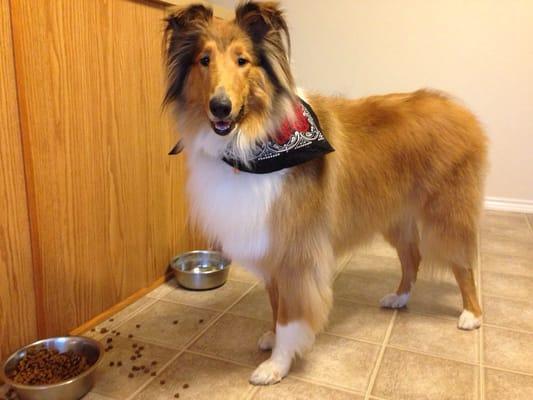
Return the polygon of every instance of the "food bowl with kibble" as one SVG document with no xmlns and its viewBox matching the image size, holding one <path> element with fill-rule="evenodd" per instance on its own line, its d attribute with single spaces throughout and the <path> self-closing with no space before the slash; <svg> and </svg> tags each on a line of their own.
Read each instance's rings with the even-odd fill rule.
<svg viewBox="0 0 533 400">
<path fill-rule="evenodd" d="M 0 371 L 0 378 L 15 390 L 21 400 L 78 400 L 90 391 L 94 384 L 95 372 L 103 357 L 104 349 L 101 343 L 88 337 L 76 336 L 50 338 L 38 341 L 19 349 L 8 358 Z"/>
<path fill-rule="evenodd" d="M 187 289 L 196 290 L 204 290 L 213 289 L 222 286 L 226 281 L 228 276 L 231 261 L 220 252 L 209 250 L 197 250 L 181 254 L 174 258 L 171 263 L 171 267 L 173 270 L 177 281 L 179 285 Z"/>
</svg>

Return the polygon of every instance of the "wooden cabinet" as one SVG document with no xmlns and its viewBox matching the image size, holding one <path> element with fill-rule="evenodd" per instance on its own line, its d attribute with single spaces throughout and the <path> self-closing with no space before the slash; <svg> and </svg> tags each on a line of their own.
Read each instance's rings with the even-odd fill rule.
<svg viewBox="0 0 533 400">
<path fill-rule="evenodd" d="M 0 300 L 1 359 L 15 347 L 35 338 L 67 333 L 161 278 L 174 254 L 194 247 L 196 239 L 189 236 L 183 184 L 185 170 L 181 156 L 169 157 L 167 153 L 174 143 L 168 116 L 161 109 L 164 80 L 161 39 L 166 5 L 161 2 L 121 0 L 17 0 L 9 2 L 2 1 L 0 6 L 1 36 L 11 39 L 1 47 L 1 79 L 0 119 L 2 126 L 0 209 Z"/>
<path fill-rule="evenodd" d="M 26 200 L 25 179 L 16 90 L 9 4 L 5 1 L 0 1 L 0 37 L 2 41 L 0 48 L 0 360 L 12 349 L 34 339 L 37 335 L 34 288 L 33 287 L 32 261 L 27 204 Z"/>
</svg>

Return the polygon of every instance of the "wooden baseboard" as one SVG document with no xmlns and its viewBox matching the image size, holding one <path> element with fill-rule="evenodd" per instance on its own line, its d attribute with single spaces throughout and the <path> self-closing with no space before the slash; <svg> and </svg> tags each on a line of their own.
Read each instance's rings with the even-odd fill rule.
<svg viewBox="0 0 533 400">
<path fill-rule="evenodd" d="M 513 199 L 509 198 L 491 197 L 486 197 L 485 200 L 485 209 L 489 210 L 506 211 L 512 212 L 533 213 L 533 201 L 529 200 Z"/>
<path fill-rule="evenodd" d="M 89 330 L 102 322 L 106 320 L 145 295 L 173 277 L 173 273 L 167 273 L 166 275 L 158 279 L 150 285 L 139 290 L 120 302 L 78 327 L 70 331 L 70 335 L 78 335 Z"/>
</svg>

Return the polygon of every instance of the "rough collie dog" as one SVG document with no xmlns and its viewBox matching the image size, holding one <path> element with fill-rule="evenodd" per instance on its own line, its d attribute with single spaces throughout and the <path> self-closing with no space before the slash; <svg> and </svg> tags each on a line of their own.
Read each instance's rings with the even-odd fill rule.
<svg viewBox="0 0 533 400">
<path fill-rule="evenodd" d="M 421 260 L 452 269 L 462 294 L 463 310 L 458 323 L 460 329 L 476 329 L 482 319 L 473 276 L 473 265 L 476 259 L 478 218 L 481 210 L 486 151 L 486 139 L 475 117 L 467 110 L 443 94 L 425 90 L 353 100 L 312 94 L 298 96 L 289 62 L 289 36 L 285 18 L 276 3 L 245 2 L 237 7 L 235 20 L 227 21 L 213 17 L 212 10 L 204 5 L 194 5 L 178 9 L 168 17 L 165 38 L 168 78 L 166 102 L 172 106 L 183 142 L 189 172 L 187 187 L 192 212 L 207 235 L 216 241 L 233 260 L 252 270 L 263 279 L 271 301 L 274 325 L 257 343 L 262 350 L 272 349 L 271 357 L 253 372 L 250 381 L 255 384 L 270 384 L 280 381 L 289 371 L 293 357 L 309 348 L 327 321 L 332 301 L 332 274 L 337 256 L 381 233 L 396 250 L 401 261 L 402 277 L 395 292 L 385 295 L 381 302 L 382 307 L 400 308 L 407 304 Z"/>
</svg>

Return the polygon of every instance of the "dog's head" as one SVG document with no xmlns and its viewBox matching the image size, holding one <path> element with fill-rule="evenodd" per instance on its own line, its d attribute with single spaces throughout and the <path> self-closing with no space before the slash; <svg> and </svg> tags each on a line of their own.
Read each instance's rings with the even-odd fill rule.
<svg viewBox="0 0 533 400">
<path fill-rule="evenodd" d="M 165 48 L 168 72 L 168 85 L 164 103 L 174 105 L 183 135 L 193 135 L 209 127 L 210 134 L 225 138 L 224 143 L 232 142 L 244 152 L 258 140 L 273 133 L 284 118 L 291 112 L 295 97 L 294 82 L 289 63 L 290 41 L 286 22 L 276 2 L 245 2 L 237 7 L 235 20 L 225 21 L 214 17 L 212 9 L 203 5 L 193 5 L 178 9 L 168 17 L 165 35 Z"/>
</svg>

